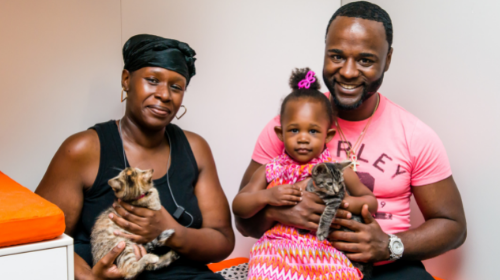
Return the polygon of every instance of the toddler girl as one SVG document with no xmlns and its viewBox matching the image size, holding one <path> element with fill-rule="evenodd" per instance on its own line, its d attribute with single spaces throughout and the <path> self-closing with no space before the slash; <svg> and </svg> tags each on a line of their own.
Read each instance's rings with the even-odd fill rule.
<svg viewBox="0 0 500 280">
<path fill-rule="evenodd" d="M 319 84 L 309 68 L 295 70 L 289 80 L 293 91 L 284 100 L 281 107 L 280 118 L 281 126 L 274 129 L 279 139 L 284 142 L 285 149 L 282 154 L 257 170 L 250 181 L 239 193 L 233 202 L 233 212 L 242 219 L 251 217 L 268 205 L 277 206 L 293 206 L 301 202 L 302 190 L 294 184 L 311 176 L 311 169 L 318 163 L 333 161 L 326 145 L 334 136 L 335 130 L 331 128 L 334 113 L 331 104 L 326 96 L 319 91 Z M 291 226 L 277 224 L 260 238 L 251 250 L 250 255 L 248 279 L 301 279 L 361 279 L 362 276 L 358 269 L 354 268 L 346 256 L 334 248 L 329 241 L 319 241 L 313 231 L 304 235 L 298 233 L 297 229 Z M 362 204 L 368 204 L 370 210 L 373 214 L 377 208 L 376 198 L 367 187 L 362 184 L 356 174 L 349 167 L 344 172 L 344 179 L 351 196 L 347 197 L 343 203 L 348 202 L 350 211 L 359 215 Z"/>
</svg>

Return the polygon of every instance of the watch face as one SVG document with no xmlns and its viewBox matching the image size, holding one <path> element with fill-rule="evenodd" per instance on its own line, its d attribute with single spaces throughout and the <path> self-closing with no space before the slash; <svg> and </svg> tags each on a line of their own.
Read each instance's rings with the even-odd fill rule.
<svg viewBox="0 0 500 280">
<path fill-rule="evenodd" d="M 399 255 L 403 253 L 404 249 L 404 247 L 401 241 L 397 240 L 396 240 L 392 243 L 391 248 L 393 252 L 393 253 Z"/>
</svg>

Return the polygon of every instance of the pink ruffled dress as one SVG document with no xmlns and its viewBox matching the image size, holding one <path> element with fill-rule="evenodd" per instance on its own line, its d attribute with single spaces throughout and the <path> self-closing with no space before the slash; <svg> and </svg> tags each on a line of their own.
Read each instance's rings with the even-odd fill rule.
<svg viewBox="0 0 500 280">
<path fill-rule="evenodd" d="M 274 280 L 292 280 L 327 279 L 357 280 L 363 277 L 361 272 L 351 264 L 350 260 L 342 253 L 333 247 L 327 240 L 319 242 L 314 231 L 304 235 L 299 234 L 294 227 L 278 224 L 263 235 L 251 249 L 250 255 L 248 279 L 253 280 L 261 279 Z M 301 165 L 288 156 L 285 152 L 266 165 L 266 178 L 269 183 L 268 188 L 285 184 L 292 184 L 310 177 L 312 168 L 318 163 L 333 162 L 329 152 L 327 148 L 321 155 L 308 163 Z"/>
</svg>

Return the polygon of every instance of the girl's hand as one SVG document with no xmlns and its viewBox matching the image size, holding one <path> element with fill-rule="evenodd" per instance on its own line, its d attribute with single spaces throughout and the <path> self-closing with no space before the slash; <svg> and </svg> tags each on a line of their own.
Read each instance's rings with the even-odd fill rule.
<svg viewBox="0 0 500 280">
<path fill-rule="evenodd" d="M 114 263 L 119 254 L 124 250 L 125 246 L 125 242 L 122 241 L 116 246 L 100 260 L 96 264 L 92 269 L 92 273 L 95 280 L 119 279 L 124 279 L 124 277 L 117 267 Z"/>
<path fill-rule="evenodd" d="M 144 244 L 150 242 L 160 235 L 160 233 L 169 228 L 171 228 L 172 223 L 176 223 L 172 216 L 168 213 L 164 207 L 157 211 L 151 210 L 146 208 L 133 206 L 120 200 L 114 203 L 113 206 L 115 210 L 121 217 L 118 216 L 111 213 L 108 217 L 121 228 L 131 233 L 131 234 L 124 233 L 120 231 L 115 231 L 114 235 L 124 237 L 138 244 Z"/>
<path fill-rule="evenodd" d="M 297 186 L 293 185 L 279 185 L 281 186 L 276 186 L 266 190 L 267 200 L 267 204 L 274 206 L 292 206 L 298 204 L 302 199 L 302 193 L 301 189 Z"/>
<path fill-rule="evenodd" d="M 357 203 L 359 199 L 356 197 L 348 195 L 346 191 L 346 193 L 345 196 L 340 206 L 340 208 L 344 209 L 349 212 L 351 213 L 355 213 L 359 214 L 361 212 L 361 208 L 357 209 L 354 209 L 354 205 L 358 204 L 360 203 Z"/>
</svg>

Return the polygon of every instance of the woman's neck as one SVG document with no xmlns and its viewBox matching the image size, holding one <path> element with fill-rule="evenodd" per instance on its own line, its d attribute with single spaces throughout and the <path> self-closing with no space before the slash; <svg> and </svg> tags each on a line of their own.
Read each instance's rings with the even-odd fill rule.
<svg viewBox="0 0 500 280">
<path fill-rule="evenodd" d="M 166 140 L 164 134 L 165 136 L 165 128 L 158 130 L 149 130 L 145 128 L 132 118 L 126 115 L 119 121 L 119 126 L 121 126 L 121 133 L 122 141 L 126 141 L 134 143 L 146 149 L 154 149 L 161 146 Z"/>
</svg>

